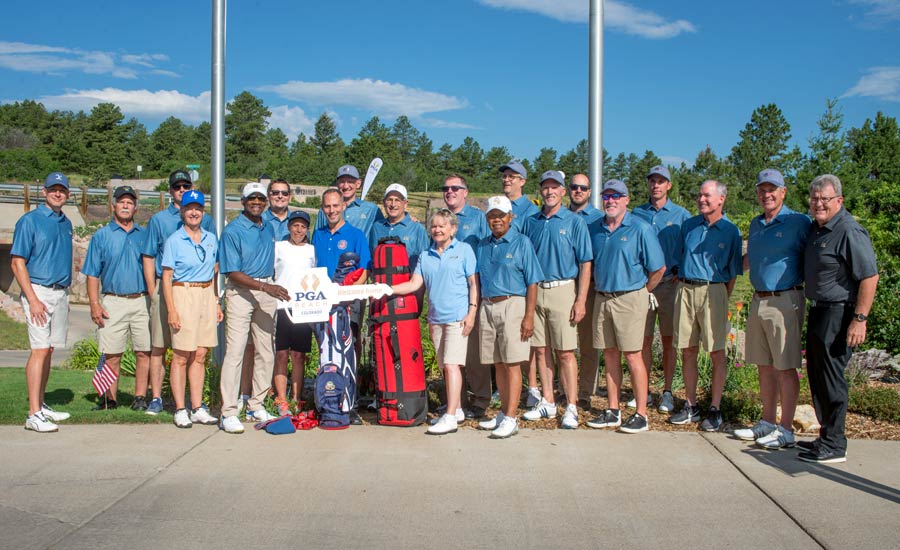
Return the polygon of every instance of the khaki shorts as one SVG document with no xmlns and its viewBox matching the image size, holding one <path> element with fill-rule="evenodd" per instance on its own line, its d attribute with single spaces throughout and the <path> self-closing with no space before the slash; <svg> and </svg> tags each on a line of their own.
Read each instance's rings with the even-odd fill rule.
<svg viewBox="0 0 900 550">
<path fill-rule="evenodd" d="M 574 281 L 567 284 L 553 288 L 545 289 L 538 286 L 534 325 L 534 334 L 531 340 L 532 347 L 544 347 L 549 345 L 553 350 L 569 351 L 577 349 L 578 345 L 577 325 L 570 323 L 571 310 L 576 298 L 576 285 Z"/>
<path fill-rule="evenodd" d="M 23 293 L 20 297 L 25 315 L 30 345 L 32 349 L 64 348 L 66 346 L 69 305 L 69 289 L 54 289 L 36 284 L 31 285 L 38 299 L 45 305 L 48 322 L 41 326 L 34 323 L 31 318 L 29 304 Z"/>
<path fill-rule="evenodd" d="M 199 347 L 212 348 L 218 345 L 217 332 L 216 306 L 217 302 L 213 285 L 207 287 L 173 286 L 173 299 L 180 317 L 182 328 L 171 332 L 173 349 L 189 352 L 194 351 Z"/>
<path fill-rule="evenodd" d="M 527 361 L 530 356 L 531 345 L 530 340 L 521 341 L 521 324 L 524 317 L 526 298 L 521 296 L 513 296 L 506 300 L 493 304 L 483 301 L 479 309 L 480 343 L 480 355 L 482 364 L 511 363 L 517 363 Z"/>
<path fill-rule="evenodd" d="M 171 332 L 167 321 L 168 317 L 167 307 L 165 300 L 162 296 L 161 279 L 156 279 L 156 291 L 150 295 L 150 312 L 149 310 L 151 345 L 155 348 L 160 348 L 164 349 L 172 347 L 171 340 Z"/>
<path fill-rule="evenodd" d="M 761 297 L 754 293 L 747 321 L 746 336 L 746 356 L 747 362 L 758 365 L 768 365 L 780 370 L 797 369 L 801 367 L 801 342 L 805 311 L 805 299 L 803 290 L 784 291 L 778 296 Z"/>
<path fill-rule="evenodd" d="M 680 349 L 701 346 L 708 352 L 725 350 L 728 330 L 728 295 L 725 283 L 693 286 L 681 282 L 678 286 L 676 302 L 675 333 L 674 338 L 676 347 Z"/>
<path fill-rule="evenodd" d="M 596 293 L 593 311 L 594 332 L 593 337 L 593 346 L 598 349 L 608 349 L 615 348 L 623 352 L 633 352 L 643 350 L 644 327 L 647 317 L 646 312 L 649 307 L 649 293 L 645 286 L 638 290 L 614 297 Z"/>
<path fill-rule="evenodd" d="M 677 291 L 677 284 L 671 279 L 670 281 L 662 282 L 654 289 L 653 293 L 657 300 L 658 306 L 656 310 L 648 310 L 647 320 L 644 335 L 649 336 L 653 336 L 657 318 L 659 321 L 659 329 L 661 336 L 671 337 L 674 333 L 675 302 Z"/>
<path fill-rule="evenodd" d="M 458 321 L 456 322 L 441 324 L 429 324 L 430 335 L 435 347 L 437 363 L 442 370 L 445 364 L 465 366 L 466 362 L 468 344 L 469 336 L 462 336 L 462 322 Z"/>
<path fill-rule="evenodd" d="M 149 298 L 146 296 L 134 298 L 127 298 L 110 295 L 103 295 L 101 301 L 102 306 L 109 316 L 104 322 L 104 327 L 98 329 L 98 342 L 101 353 L 118 354 L 124 353 L 129 335 L 131 336 L 133 351 L 151 351 L 151 342 L 149 326 Z"/>
</svg>

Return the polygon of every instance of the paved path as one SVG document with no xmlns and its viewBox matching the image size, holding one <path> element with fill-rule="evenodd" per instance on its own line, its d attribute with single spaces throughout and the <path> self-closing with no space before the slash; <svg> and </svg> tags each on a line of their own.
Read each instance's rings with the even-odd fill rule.
<svg viewBox="0 0 900 550">
<path fill-rule="evenodd" d="M 807 465 L 796 461 L 796 451 L 763 452 L 720 434 L 650 432 L 635 436 L 596 431 L 526 430 L 506 441 L 487 440 L 485 433 L 467 428 L 445 437 L 426 437 L 421 428 L 405 429 L 366 426 L 341 432 L 313 431 L 278 437 L 252 431 L 235 437 L 202 425 L 183 431 L 167 425 L 63 426 L 58 434 L 32 434 L 15 425 L 0 428 L 0 548 L 367 548 L 538 548 L 791 549 L 900 547 L 896 520 L 900 511 L 900 443 L 852 440 L 849 463 L 831 466 Z"/>
</svg>

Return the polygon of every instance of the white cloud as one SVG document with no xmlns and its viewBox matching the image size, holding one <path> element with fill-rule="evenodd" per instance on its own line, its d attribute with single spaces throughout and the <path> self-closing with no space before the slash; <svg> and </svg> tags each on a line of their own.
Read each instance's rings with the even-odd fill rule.
<svg viewBox="0 0 900 550">
<path fill-rule="evenodd" d="M 691 166 L 691 163 L 687 160 L 681 157 L 673 155 L 661 155 L 660 159 L 664 165 L 676 167 L 679 167 L 683 164 Z"/>
<path fill-rule="evenodd" d="M 848 0 L 852 4 L 866 6 L 870 9 L 865 12 L 864 16 L 869 23 L 878 24 L 882 24 L 889 21 L 895 21 L 900 20 L 900 0 Z"/>
<path fill-rule="evenodd" d="M 669 20 L 654 12 L 635 7 L 627 3 L 615 0 L 605 0 L 604 5 L 604 26 L 610 29 L 650 39 L 662 39 L 675 37 L 683 33 L 692 33 L 697 31 L 693 23 L 683 19 Z M 496 8 L 534 12 L 564 22 L 585 23 L 589 22 L 589 2 L 585 0 L 477 0 L 482 4 Z"/>
<path fill-rule="evenodd" d="M 868 97 L 874 97 L 882 100 L 894 102 L 900 102 L 900 67 L 896 66 L 871 67 L 867 71 L 853 87 L 840 97 L 844 98 L 857 96 Z"/>
<path fill-rule="evenodd" d="M 260 87 L 259 90 L 272 92 L 283 98 L 315 105 L 340 105 L 369 111 L 388 117 L 404 115 L 414 118 L 427 113 L 465 108 L 469 105 L 466 100 L 452 96 L 379 80 L 365 79 L 343 79 L 331 82 L 314 82 L 292 81 L 281 84 Z"/>
<path fill-rule="evenodd" d="M 416 119 L 416 121 L 427 127 L 447 129 L 483 129 L 480 127 L 468 124 L 455 122 L 432 118 L 420 117 Z"/>
<path fill-rule="evenodd" d="M 280 128 L 291 142 L 302 132 L 308 136 L 312 135 L 314 127 L 315 121 L 309 118 L 302 108 L 282 105 L 270 108 L 271 115 L 268 120 L 270 127 L 275 127 Z"/>
<path fill-rule="evenodd" d="M 108 74 L 116 78 L 131 79 L 137 78 L 138 71 L 125 65 L 134 65 L 149 69 L 156 69 L 155 63 L 168 61 L 168 56 L 161 54 L 119 54 L 112 52 L 92 51 L 18 42 L 0 41 L 0 67 L 20 72 L 43 73 L 54 75 L 60 75 L 70 72 L 81 72 L 87 74 Z"/>
<path fill-rule="evenodd" d="M 71 90 L 62 95 L 44 96 L 38 99 L 49 109 L 72 110 L 83 110 L 88 111 L 99 103 L 113 103 L 119 106 L 125 116 L 163 118 L 174 116 L 184 121 L 193 123 L 209 120 L 210 108 L 210 92 L 206 91 L 196 96 L 187 95 L 175 90 L 161 90 L 157 91 L 141 90 L 125 90 L 113 88 L 89 90 Z"/>
</svg>

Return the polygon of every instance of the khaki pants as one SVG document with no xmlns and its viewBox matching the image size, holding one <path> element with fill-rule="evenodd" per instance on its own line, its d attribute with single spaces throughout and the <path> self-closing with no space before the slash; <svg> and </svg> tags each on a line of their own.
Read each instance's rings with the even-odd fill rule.
<svg viewBox="0 0 900 550">
<path fill-rule="evenodd" d="M 248 402 L 248 409 L 252 411 L 261 410 L 271 384 L 274 365 L 274 343 L 276 299 L 261 291 L 238 287 L 229 283 L 226 287 L 227 310 L 226 317 L 226 350 L 221 372 L 222 416 L 236 416 L 243 356 L 249 333 L 253 340 L 255 348 L 251 396 Z"/>
</svg>

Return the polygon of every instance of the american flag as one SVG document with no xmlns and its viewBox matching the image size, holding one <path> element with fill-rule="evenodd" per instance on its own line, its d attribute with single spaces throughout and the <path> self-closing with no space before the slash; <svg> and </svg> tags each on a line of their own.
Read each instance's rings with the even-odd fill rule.
<svg viewBox="0 0 900 550">
<path fill-rule="evenodd" d="M 119 375 L 110 368 L 107 364 L 105 354 L 101 354 L 92 380 L 92 384 L 101 397 L 105 392 L 109 390 L 113 383 L 115 383 Z"/>
</svg>

